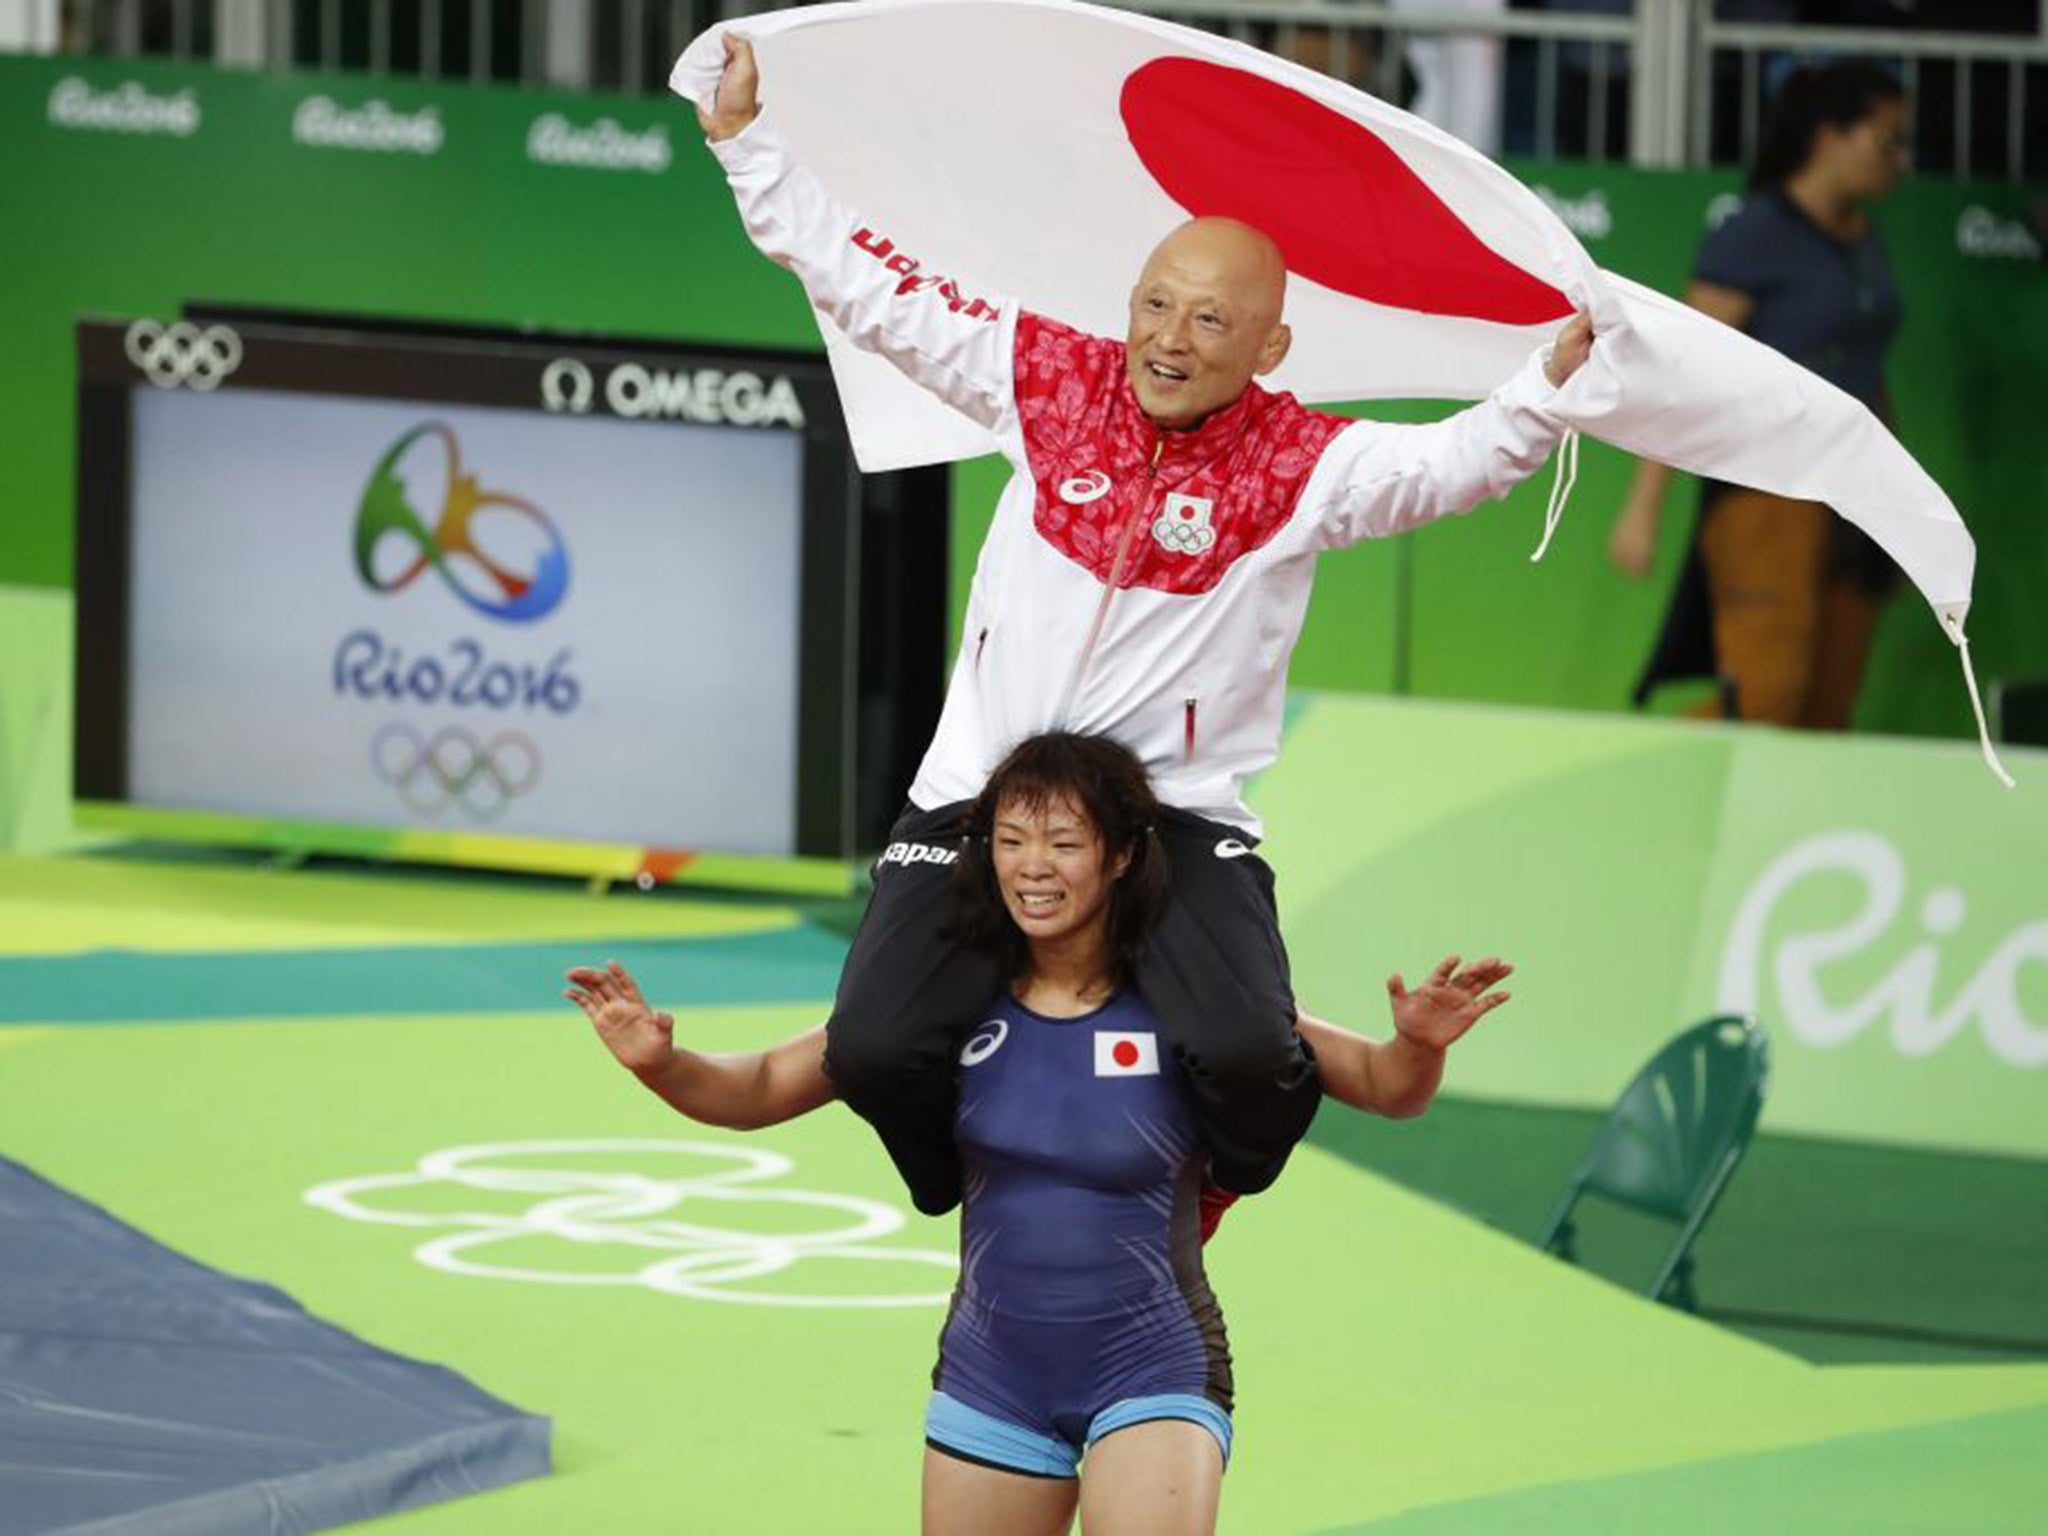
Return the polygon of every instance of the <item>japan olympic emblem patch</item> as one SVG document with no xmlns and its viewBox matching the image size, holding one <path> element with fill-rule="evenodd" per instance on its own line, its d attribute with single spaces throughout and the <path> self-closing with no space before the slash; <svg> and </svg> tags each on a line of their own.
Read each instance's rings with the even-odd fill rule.
<svg viewBox="0 0 2048 1536">
<path fill-rule="evenodd" d="M 1211 523 L 1213 504 L 1211 499 L 1171 493 L 1166 498 L 1163 510 L 1151 527 L 1156 542 L 1169 552 L 1193 555 L 1205 553 L 1215 542 L 1217 535 Z"/>
</svg>

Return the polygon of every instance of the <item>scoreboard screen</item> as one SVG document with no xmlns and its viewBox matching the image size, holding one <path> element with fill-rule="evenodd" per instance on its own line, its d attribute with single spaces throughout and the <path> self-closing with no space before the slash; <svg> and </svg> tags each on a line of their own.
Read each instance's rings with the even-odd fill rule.
<svg viewBox="0 0 2048 1536">
<path fill-rule="evenodd" d="M 860 504 L 835 397 L 819 360 L 596 347 L 528 335 L 453 334 L 226 318 L 81 324 L 77 797 L 82 806 L 192 814 L 195 829 L 291 827 L 296 842 L 384 834 L 398 855 L 431 847 L 492 863 L 559 862 L 563 844 L 635 850 L 666 874 L 706 855 L 841 860 L 851 857 L 852 596 L 845 575 Z"/>
</svg>

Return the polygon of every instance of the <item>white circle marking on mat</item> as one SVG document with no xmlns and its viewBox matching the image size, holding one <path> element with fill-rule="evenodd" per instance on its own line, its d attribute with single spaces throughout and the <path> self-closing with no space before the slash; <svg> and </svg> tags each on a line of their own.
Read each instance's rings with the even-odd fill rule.
<svg viewBox="0 0 2048 1536">
<path fill-rule="evenodd" d="M 806 1308 L 868 1308 L 940 1305 L 947 1301 L 958 1260 L 950 1252 L 876 1245 L 906 1225 L 906 1212 L 874 1199 L 770 1186 L 796 1168 L 791 1158 L 766 1149 L 707 1142 L 588 1139 L 497 1143 L 440 1149 L 421 1157 L 413 1172 L 334 1179 L 305 1191 L 305 1203 L 358 1222 L 440 1229 L 413 1251 L 420 1263 L 458 1276 L 548 1284 L 630 1286 L 707 1301 Z M 809 1259 L 925 1264 L 947 1272 L 946 1288 L 911 1294 L 835 1294 L 735 1287 L 740 1283 L 785 1274 Z M 647 1262 L 610 1269 L 507 1262 L 487 1250 L 513 1240 L 538 1248 L 552 1240 L 585 1251 L 601 1247 L 641 1250 Z M 780 1217 L 810 1216 L 816 1228 L 790 1232 L 760 1232 L 716 1223 L 724 1209 L 744 1205 L 773 1206 Z M 444 1196 L 466 1190 L 492 1196 L 532 1197 L 522 1210 L 455 1209 Z M 524 1159 L 594 1156 L 610 1159 L 610 1168 L 542 1166 Z M 662 1160 L 678 1157 L 711 1162 L 714 1166 L 680 1175 L 659 1170 Z M 442 1196 L 425 1209 L 403 1197 L 429 1189 Z"/>
</svg>

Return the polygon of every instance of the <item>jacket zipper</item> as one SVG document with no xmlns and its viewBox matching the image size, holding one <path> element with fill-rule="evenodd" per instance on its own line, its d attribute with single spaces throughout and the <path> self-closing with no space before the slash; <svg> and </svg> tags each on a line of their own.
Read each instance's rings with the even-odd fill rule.
<svg viewBox="0 0 2048 1536">
<path fill-rule="evenodd" d="M 1187 696 L 1184 702 L 1184 760 L 1191 762 L 1194 755 L 1197 733 L 1197 711 L 1198 701 L 1195 696 Z"/>
<path fill-rule="evenodd" d="M 1162 431 L 1156 438 L 1152 456 L 1144 471 L 1148 488 L 1122 527 L 1107 581 L 1076 660 L 1075 666 L 1054 720 L 1055 728 L 1066 728 L 1082 680 L 1097 644 L 1126 561 L 1137 525 L 1142 521 L 1151 501 L 1149 485 L 1154 480 L 1166 441 Z"/>
</svg>

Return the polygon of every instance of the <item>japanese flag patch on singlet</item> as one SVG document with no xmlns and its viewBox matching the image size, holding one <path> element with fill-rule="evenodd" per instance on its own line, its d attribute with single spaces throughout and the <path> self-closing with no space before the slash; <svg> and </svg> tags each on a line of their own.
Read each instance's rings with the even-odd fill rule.
<svg viewBox="0 0 2048 1536">
<path fill-rule="evenodd" d="M 1099 1077 L 1158 1076 L 1160 1071 L 1156 1035 L 1149 1032 L 1104 1032 L 1094 1034 L 1094 1076 Z"/>
</svg>

